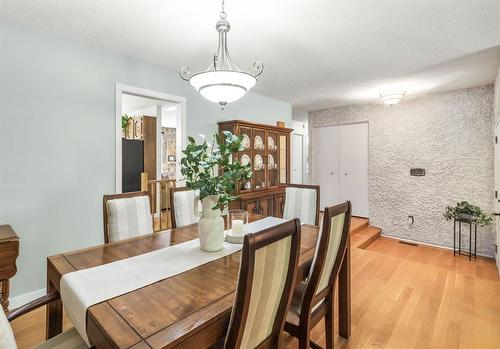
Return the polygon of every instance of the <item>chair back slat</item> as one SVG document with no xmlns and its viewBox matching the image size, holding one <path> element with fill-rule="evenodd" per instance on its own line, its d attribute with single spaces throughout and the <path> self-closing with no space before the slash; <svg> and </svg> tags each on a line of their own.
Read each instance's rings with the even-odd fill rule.
<svg viewBox="0 0 500 349">
<path fill-rule="evenodd" d="M 344 225 L 345 217 L 345 213 L 343 213 L 330 218 L 330 231 L 329 235 L 325 261 L 321 272 L 319 281 L 318 286 L 316 290 L 316 295 L 322 291 L 329 286 L 330 277 L 332 273 L 334 265 L 339 249 L 342 236 L 342 232 Z"/>
<path fill-rule="evenodd" d="M 290 302 L 294 281 L 296 276 L 299 252 L 300 236 L 300 221 L 296 219 L 254 234 L 249 234 L 245 236 L 238 282 L 237 292 L 225 345 L 225 349 L 240 348 L 277 348 L 284 324 L 286 312 Z"/>
<path fill-rule="evenodd" d="M 200 218 L 195 216 L 193 207 L 194 203 L 195 194 L 194 190 L 189 189 L 185 187 L 179 187 L 177 188 L 172 188 L 170 192 L 171 210 L 172 215 L 171 219 L 173 228 L 178 228 L 189 225 L 197 223 Z"/>
<path fill-rule="evenodd" d="M 351 204 L 348 200 L 347 202 L 331 207 L 325 208 L 324 215 L 316 249 L 301 307 L 301 317 L 305 317 L 310 315 L 312 311 L 318 308 L 318 304 L 322 303 L 327 296 L 333 292 L 335 286 L 335 282 L 348 245 L 349 232 L 351 217 Z"/>
<path fill-rule="evenodd" d="M 302 224 L 318 225 L 319 221 L 319 211 L 320 189 L 318 185 L 288 184 L 285 190 L 285 201 L 283 211 L 283 218 L 288 219 L 299 218 Z"/>
<path fill-rule="evenodd" d="M 123 239 L 141 235 L 153 233 L 153 221 L 151 207 L 151 197 L 149 191 L 139 191 L 126 193 L 106 195 L 103 196 L 103 209 L 104 239 L 105 243 L 116 241 Z"/>
</svg>

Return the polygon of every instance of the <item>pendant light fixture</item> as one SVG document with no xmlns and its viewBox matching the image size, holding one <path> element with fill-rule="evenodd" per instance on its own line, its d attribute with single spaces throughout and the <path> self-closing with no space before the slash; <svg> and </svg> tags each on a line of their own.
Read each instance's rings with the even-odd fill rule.
<svg viewBox="0 0 500 349">
<path fill-rule="evenodd" d="M 381 93 L 380 98 L 382 102 L 386 105 L 393 105 L 397 104 L 405 97 L 406 93 L 406 91 L 402 90 L 390 90 L 388 91 L 383 92 L 385 93 Z"/>
<path fill-rule="evenodd" d="M 226 18 L 226 13 L 224 7 L 224 0 L 222 0 L 222 9 L 220 13 L 220 18 L 216 24 L 216 29 L 219 34 L 219 40 L 218 49 L 212 63 L 207 70 L 194 74 L 191 71 L 188 67 L 181 67 L 180 72 L 181 78 L 190 83 L 202 96 L 211 101 L 220 105 L 222 110 L 229 103 L 236 101 L 242 97 L 253 87 L 257 84 L 257 77 L 263 72 L 263 65 L 260 61 L 256 61 L 253 65 L 254 72 L 253 74 L 242 71 L 233 63 L 230 57 L 227 46 L 227 33 L 230 29 L 230 24 Z"/>
</svg>

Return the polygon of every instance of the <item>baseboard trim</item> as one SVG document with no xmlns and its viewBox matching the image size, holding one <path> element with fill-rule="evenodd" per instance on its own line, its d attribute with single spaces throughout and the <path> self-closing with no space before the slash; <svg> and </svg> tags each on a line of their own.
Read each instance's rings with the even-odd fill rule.
<svg viewBox="0 0 500 349">
<path fill-rule="evenodd" d="M 380 236 L 387 238 L 413 244 L 422 245 L 428 246 L 431 247 L 453 251 L 453 248 L 445 246 L 438 245 L 414 240 L 401 238 L 396 236 L 384 234 L 382 232 Z M 489 258 L 495 258 L 492 256 L 479 253 L 477 253 L 477 255 L 482 257 Z"/>
<path fill-rule="evenodd" d="M 23 294 L 18 296 L 9 298 L 9 309 L 13 309 L 26 304 L 46 294 L 46 288 L 42 289 Z"/>
</svg>

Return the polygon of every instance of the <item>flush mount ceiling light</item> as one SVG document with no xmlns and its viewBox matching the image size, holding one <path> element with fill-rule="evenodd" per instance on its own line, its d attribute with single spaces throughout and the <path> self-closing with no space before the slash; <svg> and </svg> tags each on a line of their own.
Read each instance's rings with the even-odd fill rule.
<svg viewBox="0 0 500 349">
<path fill-rule="evenodd" d="M 380 95 L 381 101 L 386 105 L 394 105 L 400 102 L 403 97 L 405 96 L 406 92 L 401 90 L 399 91 L 386 91 Z"/>
<path fill-rule="evenodd" d="M 229 54 L 227 46 L 227 33 L 230 29 L 230 24 L 226 19 L 226 14 L 224 8 L 224 0 L 223 1 L 219 20 L 216 24 L 216 29 L 219 34 L 219 40 L 218 49 L 212 63 L 207 70 L 194 74 L 191 71 L 188 67 L 181 67 L 180 72 L 181 78 L 190 83 L 202 96 L 211 101 L 220 105 L 222 110 L 229 103 L 236 101 L 245 95 L 251 88 L 257 84 L 257 77 L 263 72 L 263 65 L 259 60 L 253 64 L 254 74 L 241 71 L 232 61 Z"/>
</svg>

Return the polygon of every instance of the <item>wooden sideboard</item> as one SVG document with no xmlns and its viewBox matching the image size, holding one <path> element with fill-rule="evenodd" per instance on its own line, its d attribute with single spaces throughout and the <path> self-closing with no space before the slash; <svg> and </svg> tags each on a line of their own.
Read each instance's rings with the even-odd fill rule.
<svg viewBox="0 0 500 349">
<path fill-rule="evenodd" d="M 19 254 L 19 238 L 10 225 L 0 225 L 0 281 L 1 285 L 0 302 L 5 312 L 8 311 L 10 287 L 9 280 L 17 273 L 16 261 Z"/>
<path fill-rule="evenodd" d="M 236 154 L 241 163 L 245 159 L 252 165 L 252 177 L 250 181 L 241 181 L 237 184 L 236 193 L 238 199 L 230 204 L 230 208 L 240 208 L 252 213 L 268 216 L 282 217 L 283 213 L 284 194 L 286 185 L 290 182 L 290 169 L 291 165 L 290 154 L 290 135 L 293 129 L 238 120 L 218 122 L 220 132 L 229 131 L 237 135 L 245 135 L 244 149 Z"/>
<path fill-rule="evenodd" d="M 278 188 L 259 191 L 255 191 L 251 193 L 240 194 L 237 200 L 231 204 L 231 208 L 240 208 L 248 211 L 249 212 L 266 216 L 272 216 L 282 218 L 283 216 L 283 207 L 284 203 L 285 187 L 278 187 Z"/>
</svg>

